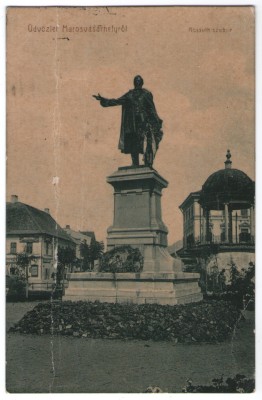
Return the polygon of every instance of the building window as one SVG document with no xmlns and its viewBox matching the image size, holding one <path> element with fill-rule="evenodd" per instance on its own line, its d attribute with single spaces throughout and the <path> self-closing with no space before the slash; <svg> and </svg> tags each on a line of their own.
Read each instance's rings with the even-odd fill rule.
<svg viewBox="0 0 262 400">
<path fill-rule="evenodd" d="M 31 254 L 33 253 L 33 243 L 32 242 L 28 242 L 26 245 L 26 253 Z"/>
<path fill-rule="evenodd" d="M 17 243 L 15 242 L 11 242 L 10 247 L 10 253 L 12 254 L 16 254 L 17 252 Z"/>
<path fill-rule="evenodd" d="M 52 256 L 53 254 L 53 245 L 50 241 L 46 241 L 44 242 L 45 244 L 45 255 L 47 255 Z"/>
<path fill-rule="evenodd" d="M 248 210 L 246 209 L 241 209 L 241 216 L 243 217 L 247 217 L 248 215 Z"/>
<path fill-rule="evenodd" d="M 38 277 L 38 265 L 32 265 L 31 268 L 31 277 Z"/>
<path fill-rule="evenodd" d="M 16 273 L 16 266 L 13 264 L 11 264 L 10 269 L 10 275 L 15 275 Z"/>
<path fill-rule="evenodd" d="M 49 279 L 49 269 L 47 268 L 45 268 L 45 278 L 46 280 Z"/>
<path fill-rule="evenodd" d="M 251 240 L 251 236 L 249 232 L 249 229 L 247 228 L 241 228 L 241 231 L 239 235 L 239 241 L 242 242 L 250 242 Z"/>
</svg>

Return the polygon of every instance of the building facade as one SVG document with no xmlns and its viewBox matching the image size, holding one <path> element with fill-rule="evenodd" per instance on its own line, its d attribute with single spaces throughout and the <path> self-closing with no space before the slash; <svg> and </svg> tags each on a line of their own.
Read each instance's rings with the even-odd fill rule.
<svg viewBox="0 0 262 400">
<path fill-rule="evenodd" d="M 209 243 L 215 243 L 219 244 L 228 242 L 235 244 L 254 243 L 254 221 L 252 223 L 254 210 L 250 209 L 246 209 L 234 210 L 230 216 L 231 220 L 231 225 L 228 232 L 230 232 L 228 239 L 226 238 L 225 219 L 225 210 L 210 210 L 209 212 L 208 229 L 205 214 L 205 212 L 199 203 L 200 197 L 200 192 L 194 192 L 190 194 L 180 206 L 183 216 L 183 248 L 191 248 L 198 245 Z"/>
<path fill-rule="evenodd" d="M 57 223 L 50 214 L 49 209 L 43 211 L 31 206 L 18 201 L 18 197 L 13 195 L 10 202 L 6 204 L 6 273 L 9 275 L 15 274 L 17 267 L 17 254 L 26 253 L 31 259 L 27 272 L 28 276 L 29 291 L 50 291 L 54 282 L 53 276 L 57 268 L 57 255 L 58 247 L 64 248 L 69 247 L 75 249 L 76 246 L 74 242 L 67 234 Z"/>
</svg>

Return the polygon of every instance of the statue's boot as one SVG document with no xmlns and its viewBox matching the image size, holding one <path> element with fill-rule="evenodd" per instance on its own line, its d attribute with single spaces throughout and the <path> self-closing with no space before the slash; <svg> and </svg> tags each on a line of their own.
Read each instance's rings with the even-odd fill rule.
<svg viewBox="0 0 262 400">
<path fill-rule="evenodd" d="M 133 166 L 139 166 L 139 153 L 131 153 L 132 163 Z"/>
</svg>

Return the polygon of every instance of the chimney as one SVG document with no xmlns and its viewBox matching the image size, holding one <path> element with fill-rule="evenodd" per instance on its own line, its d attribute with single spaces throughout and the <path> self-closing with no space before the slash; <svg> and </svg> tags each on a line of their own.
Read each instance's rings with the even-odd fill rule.
<svg viewBox="0 0 262 400">
<path fill-rule="evenodd" d="M 66 225 L 66 228 L 64 229 L 70 229 L 70 225 Z"/>
<path fill-rule="evenodd" d="M 48 214 L 50 214 L 50 212 L 49 208 L 44 208 L 44 211 Z"/>
<path fill-rule="evenodd" d="M 18 201 L 18 196 L 16 195 L 11 195 L 11 203 L 17 203 Z"/>
</svg>

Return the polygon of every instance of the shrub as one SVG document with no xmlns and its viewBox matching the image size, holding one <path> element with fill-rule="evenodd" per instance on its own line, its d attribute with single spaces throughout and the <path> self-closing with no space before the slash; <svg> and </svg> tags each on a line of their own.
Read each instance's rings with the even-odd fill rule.
<svg viewBox="0 0 262 400">
<path fill-rule="evenodd" d="M 255 267 L 253 263 L 250 263 L 248 270 L 242 269 L 240 273 L 235 266 L 236 265 L 232 265 L 231 270 L 231 279 L 230 284 L 227 288 L 227 293 L 232 296 L 235 300 L 237 305 L 238 305 L 242 308 L 248 303 L 254 303 L 255 293 L 255 285 L 254 281 L 255 271 Z"/>
<path fill-rule="evenodd" d="M 209 298 L 218 299 L 222 299 L 234 303 L 237 307 L 241 309 L 246 308 L 250 310 L 254 310 L 255 296 L 255 285 L 254 281 L 255 271 L 255 266 L 251 261 L 248 268 L 240 271 L 237 268 L 233 263 L 230 270 L 230 281 L 226 284 L 225 274 L 225 270 L 220 271 L 216 276 L 216 282 L 217 284 L 208 289 L 208 284 L 204 289 L 205 297 Z M 208 279 L 212 279 L 212 276 Z"/>
<path fill-rule="evenodd" d="M 223 374 L 220 378 L 216 378 L 212 380 L 212 385 L 193 385 L 192 380 L 187 380 L 187 385 L 183 388 L 182 392 L 185 393 L 252 393 L 255 388 L 255 383 L 254 379 L 249 379 L 245 377 L 245 375 L 238 374 L 233 378 L 227 378 L 225 382 L 224 379 Z"/>
<path fill-rule="evenodd" d="M 17 275 L 12 275 L 8 277 L 8 286 L 7 299 L 17 300 L 21 300 L 26 298 L 26 281 L 25 277 Z"/>
</svg>

